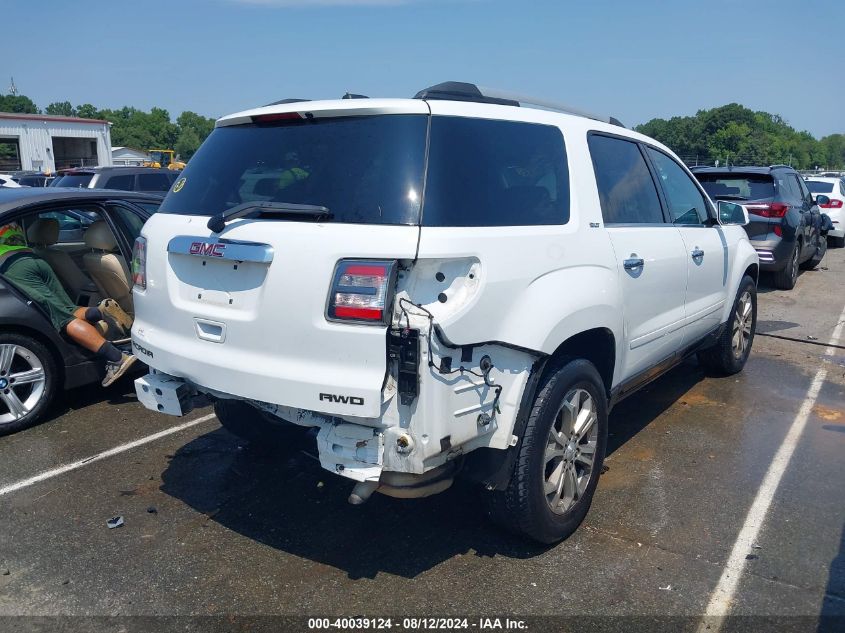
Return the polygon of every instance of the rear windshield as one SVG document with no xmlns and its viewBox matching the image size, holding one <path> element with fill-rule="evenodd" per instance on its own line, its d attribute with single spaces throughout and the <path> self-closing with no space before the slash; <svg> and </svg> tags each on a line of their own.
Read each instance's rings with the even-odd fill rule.
<svg viewBox="0 0 845 633">
<path fill-rule="evenodd" d="M 53 182 L 51 186 L 63 187 L 86 188 L 90 183 L 93 178 L 93 174 L 88 174 L 72 175 L 68 175 L 60 176 Z"/>
<path fill-rule="evenodd" d="M 331 210 L 333 222 L 381 224 L 417 224 L 422 194 L 427 120 L 426 115 L 380 115 L 376 116 L 317 119 L 313 121 L 270 125 L 251 124 L 216 128 L 176 181 L 183 184 L 169 193 L 159 211 L 165 213 L 214 216 L 241 203 L 267 201 L 324 206 Z"/>
<path fill-rule="evenodd" d="M 833 192 L 834 184 L 828 182 L 807 180 L 805 183 L 811 193 L 819 193 L 824 194 Z"/>
<path fill-rule="evenodd" d="M 708 174 L 696 173 L 695 175 L 711 198 L 746 200 L 756 200 L 775 197 L 775 192 L 773 178 L 766 174 Z"/>
<path fill-rule="evenodd" d="M 378 115 L 270 125 L 251 124 L 217 128 L 193 158 L 160 208 L 161 213 L 213 216 L 243 202 L 270 201 L 325 206 L 333 213 L 333 222 L 441 226 L 484 226 L 564 224 L 569 217 L 569 181 L 563 136 L 558 127 L 518 122 L 442 116 L 431 117 L 430 136 L 428 115 Z M 426 141 L 430 156 L 426 164 Z"/>
</svg>

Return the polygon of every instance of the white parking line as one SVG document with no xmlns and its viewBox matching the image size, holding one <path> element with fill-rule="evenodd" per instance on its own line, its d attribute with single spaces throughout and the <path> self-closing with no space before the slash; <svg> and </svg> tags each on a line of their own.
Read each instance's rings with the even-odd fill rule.
<svg viewBox="0 0 845 633">
<path fill-rule="evenodd" d="M 209 414 L 125 444 L 120 445 L 80 460 L 45 471 L 23 480 L 5 486 L 0 489 L 0 496 L 19 490 L 40 482 L 77 469 L 87 465 L 130 450 L 205 422 L 214 418 L 214 414 Z"/>
<path fill-rule="evenodd" d="M 698 633 L 718 633 L 726 616 L 730 613 L 731 604 L 736 593 L 746 562 L 746 556 L 751 553 L 780 482 L 788 466 L 827 375 L 827 369 L 823 363 L 813 379 L 800 408 L 782 443 L 774 457 L 746 517 L 718 583 L 712 594 L 705 612 L 705 616 L 698 629 Z M 845 310 L 843 309 L 824 355 L 833 355 L 836 349 L 830 345 L 836 345 L 845 325 Z"/>
</svg>

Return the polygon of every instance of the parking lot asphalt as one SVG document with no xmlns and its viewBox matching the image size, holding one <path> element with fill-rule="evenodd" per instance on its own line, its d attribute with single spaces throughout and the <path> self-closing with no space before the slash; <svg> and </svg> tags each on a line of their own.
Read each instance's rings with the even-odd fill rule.
<svg viewBox="0 0 845 633">
<path fill-rule="evenodd" d="M 758 336 L 745 372 L 730 378 L 707 378 L 692 359 L 616 407 L 611 415 L 608 464 L 587 519 L 573 537 L 554 547 L 536 547 L 502 533 L 487 521 L 477 491 L 462 484 L 427 500 L 396 500 L 377 495 L 360 508 L 346 504 L 351 484 L 326 472 L 304 454 L 248 447 L 222 429 L 212 415 L 195 425 L 50 476 L 52 470 L 151 435 L 185 422 L 144 410 L 135 399 L 130 378 L 105 391 L 89 388 L 69 393 L 51 421 L 0 441 L 0 496 L 0 615 L 153 615 L 266 614 L 353 615 L 357 614 L 436 615 L 461 614 L 697 616 L 680 622 L 692 630 L 728 577 L 730 615 L 845 616 L 845 350 L 825 348 L 845 309 L 845 250 L 830 250 L 820 270 L 802 273 L 793 292 L 775 291 L 763 283 L 759 297 L 759 332 L 793 339 Z M 771 475 L 790 436 L 794 442 L 760 520 L 748 515 L 772 485 Z M 741 532 L 755 537 L 738 551 L 743 567 L 726 570 Z M 125 526 L 108 530 L 106 520 L 123 515 Z M 47 471 L 44 479 L 9 490 L 16 484 Z M 188 416 L 199 420 L 210 413 L 204 409 Z M 814 620 L 801 621 L 815 631 Z"/>
</svg>

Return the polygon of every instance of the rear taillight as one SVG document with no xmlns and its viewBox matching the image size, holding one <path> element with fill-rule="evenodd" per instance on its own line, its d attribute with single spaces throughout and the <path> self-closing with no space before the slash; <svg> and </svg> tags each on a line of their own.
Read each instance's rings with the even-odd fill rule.
<svg viewBox="0 0 845 633">
<path fill-rule="evenodd" d="M 388 318 L 387 310 L 392 290 L 396 261 L 341 260 L 337 265 L 330 290 L 326 318 L 331 321 L 353 322 L 375 324 L 384 324 Z"/>
<path fill-rule="evenodd" d="M 843 207 L 843 201 L 836 199 L 831 199 L 829 203 L 825 204 L 819 204 L 820 208 L 827 209 L 838 209 Z"/>
<path fill-rule="evenodd" d="M 132 264 L 131 268 L 133 284 L 140 289 L 146 289 L 146 258 L 147 242 L 145 237 L 138 237 L 135 241 L 132 256 Z"/>
<path fill-rule="evenodd" d="M 781 203 L 774 202 L 772 203 L 746 203 L 746 207 L 750 214 L 754 214 L 762 217 L 777 218 L 784 217 L 789 209 L 789 205 Z"/>
<path fill-rule="evenodd" d="M 781 224 L 777 224 L 772 227 L 773 231 L 778 237 L 782 237 L 783 233 Z"/>
</svg>

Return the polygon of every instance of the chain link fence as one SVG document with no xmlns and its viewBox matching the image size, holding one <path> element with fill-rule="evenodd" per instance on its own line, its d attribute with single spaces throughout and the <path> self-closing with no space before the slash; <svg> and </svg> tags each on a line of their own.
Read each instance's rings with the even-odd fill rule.
<svg viewBox="0 0 845 633">
<path fill-rule="evenodd" d="M 707 154 L 687 154 L 679 156 L 684 163 L 689 167 L 700 166 L 716 166 L 720 167 L 733 166 L 757 166 L 784 165 L 792 167 L 794 161 L 792 156 L 768 157 L 768 159 L 764 159 L 758 156 L 752 155 L 727 154 L 715 156 Z"/>
<path fill-rule="evenodd" d="M 63 157 L 61 158 L 57 158 L 55 162 L 55 167 L 57 171 L 67 169 L 83 167 L 92 167 L 98 165 L 98 159 L 95 157 Z"/>
</svg>

